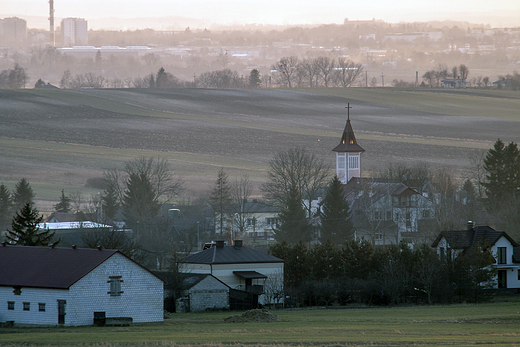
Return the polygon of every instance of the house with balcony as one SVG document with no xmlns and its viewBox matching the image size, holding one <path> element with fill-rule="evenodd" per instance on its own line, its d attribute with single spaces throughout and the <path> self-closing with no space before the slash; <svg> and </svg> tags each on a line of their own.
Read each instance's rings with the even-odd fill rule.
<svg viewBox="0 0 520 347">
<path fill-rule="evenodd" d="M 259 304 L 264 305 L 283 302 L 283 296 L 276 302 L 272 302 L 272 298 L 277 296 L 269 291 L 276 290 L 283 291 L 284 260 L 243 245 L 242 240 L 235 240 L 233 245 L 226 246 L 224 241 L 217 241 L 214 246 L 197 253 L 190 255 L 183 261 L 182 272 L 192 274 L 210 274 L 230 288 L 230 308 L 237 308 L 247 300 L 248 306 L 254 308 Z"/>
<path fill-rule="evenodd" d="M 454 259 L 460 254 L 468 251 L 479 242 L 486 244 L 490 248 L 494 258 L 493 266 L 497 269 L 497 288 L 515 292 L 520 292 L 520 245 L 516 242 L 505 232 L 495 230 L 488 226 L 474 226 L 472 222 L 468 222 L 466 230 L 443 231 L 438 236 L 433 243 L 431 247 L 435 248 L 439 257 L 450 257 Z"/>
</svg>

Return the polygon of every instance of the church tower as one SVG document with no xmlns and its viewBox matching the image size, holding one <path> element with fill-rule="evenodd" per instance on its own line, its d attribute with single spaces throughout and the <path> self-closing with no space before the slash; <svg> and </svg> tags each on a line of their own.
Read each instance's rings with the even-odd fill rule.
<svg viewBox="0 0 520 347">
<path fill-rule="evenodd" d="M 343 184 L 347 184 L 350 179 L 354 177 L 361 177 L 361 163 L 360 161 L 361 153 L 365 151 L 362 147 L 358 145 L 350 122 L 349 111 L 345 128 L 341 140 L 340 144 L 333 149 L 336 153 L 336 173 L 338 178 Z M 347 110 L 351 108 L 348 103 Z"/>
</svg>

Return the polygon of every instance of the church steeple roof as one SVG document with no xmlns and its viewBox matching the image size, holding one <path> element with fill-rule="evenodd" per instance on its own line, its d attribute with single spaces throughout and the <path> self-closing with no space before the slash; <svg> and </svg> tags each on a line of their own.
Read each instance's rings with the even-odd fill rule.
<svg viewBox="0 0 520 347">
<path fill-rule="evenodd" d="M 362 147 L 358 145 L 349 118 L 348 118 L 341 140 L 340 144 L 335 147 L 332 151 L 341 152 L 363 152 L 365 151 Z"/>
</svg>

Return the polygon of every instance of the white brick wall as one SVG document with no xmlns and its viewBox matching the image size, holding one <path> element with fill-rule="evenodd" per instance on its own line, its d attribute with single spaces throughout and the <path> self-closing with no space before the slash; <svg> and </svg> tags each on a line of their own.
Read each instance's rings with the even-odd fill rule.
<svg viewBox="0 0 520 347">
<path fill-rule="evenodd" d="M 209 308 L 212 309 L 229 309 L 229 289 L 226 285 L 212 277 L 208 276 L 189 290 L 190 306 L 190 311 L 192 312 L 203 311 Z"/>
<path fill-rule="evenodd" d="M 58 324 L 58 313 L 57 300 L 67 300 L 66 308 L 65 325 L 89 325 L 93 324 L 94 311 L 106 312 L 106 317 L 132 317 L 134 323 L 163 321 L 163 282 L 149 272 L 121 254 L 117 253 L 111 257 L 73 285 L 69 290 L 59 290 L 35 288 L 22 288 L 21 295 L 14 295 L 12 287 L 0 287 L 0 322 L 11 321 L 21 324 L 35 324 L 54 325 Z M 119 296 L 110 296 L 110 285 L 108 281 L 110 276 L 122 276 L 121 290 L 124 292 Z M 38 303 L 46 303 L 46 312 L 38 312 Z M 15 310 L 8 310 L 8 301 L 15 301 Z M 30 311 L 23 311 L 23 302 L 30 302 Z"/>
</svg>

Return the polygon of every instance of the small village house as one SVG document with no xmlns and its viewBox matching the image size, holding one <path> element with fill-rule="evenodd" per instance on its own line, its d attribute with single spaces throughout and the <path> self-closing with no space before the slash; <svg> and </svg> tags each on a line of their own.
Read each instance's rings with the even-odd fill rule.
<svg viewBox="0 0 520 347">
<path fill-rule="evenodd" d="M 466 230 L 443 231 L 438 236 L 431 246 L 437 250 L 438 257 L 450 257 L 454 259 L 460 254 L 468 251 L 479 242 L 485 244 L 489 247 L 495 259 L 493 265 L 497 270 L 497 288 L 515 292 L 520 292 L 520 245 L 513 240 L 506 232 L 495 230 L 488 226 L 474 226 L 472 222 L 468 222 Z"/>
<path fill-rule="evenodd" d="M 234 245 L 226 246 L 223 241 L 217 241 L 215 246 L 188 256 L 183 263 L 182 271 L 191 274 L 210 274 L 230 287 L 231 306 L 233 306 L 233 299 L 240 301 L 246 297 L 262 305 L 283 303 L 283 296 L 273 300 L 276 295 L 272 295 L 271 291 L 276 287 L 278 292 L 283 292 L 284 261 L 278 258 L 243 245 L 241 240 L 235 240 Z"/>
</svg>

